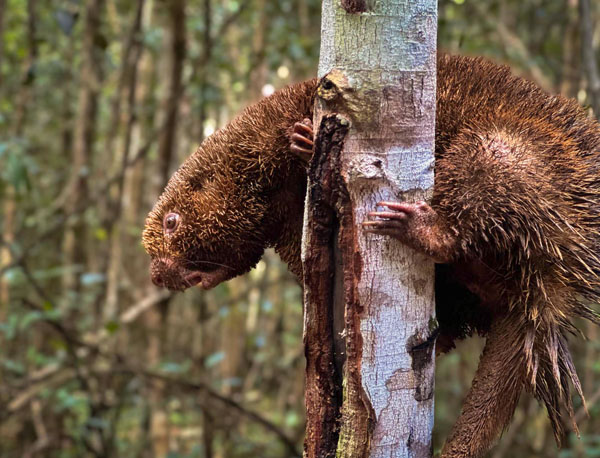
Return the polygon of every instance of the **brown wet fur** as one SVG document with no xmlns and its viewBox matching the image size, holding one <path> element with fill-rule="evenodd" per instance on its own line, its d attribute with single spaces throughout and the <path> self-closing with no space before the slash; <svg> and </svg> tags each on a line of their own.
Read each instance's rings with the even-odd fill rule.
<svg viewBox="0 0 600 458">
<path fill-rule="evenodd" d="M 289 151 L 289 136 L 293 123 L 311 115 L 315 84 L 311 81 L 286 88 L 248 108 L 230 123 L 205 140 L 195 153 L 190 156 L 171 178 L 164 191 L 147 218 L 143 236 L 144 247 L 151 256 L 153 277 L 162 268 L 162 277 L 172 280 L 165 285 L 173 289 L 183 289 L 189 285 L 177 278 L 178 269 L 202 270 L 224 269 L 223 280 L 248 272 L 259 261 L 266 247 L 273 246 L 296 274 L 301 273 L 300 244 L 306 177 L 304 166 Z M 181 214 L 180 227 L 171 234 L 163 235 L 163 217 L 172 211 Z M 165 258 L 174 261 L 165 264 Z"/>
<path fill-rule="evenodd" d="M 461 414 L 443 449 L 443 458 L 483 456 L 510 421 L 522 389 L 529 391 L 545 404 L 558 442 L 563 435 L 561 409 L 573 417 L 570 387 L 583 396 L 567 344 L 567 334 L 578 334 L 572 320 L 580 316 L 599 323 L 598 316 L 584 304 L 599 302 L 600 248 L 600 127 L 573 101 L 547 94 L 533 84 L 510 74 L 510 70 L 481 59 L 443 56 L 438 61 L 438 103 L 437 108 L 435 186 L 431 206 L 437 216 L 426 231 L 414 230 L 415 234 L 435 234 L 435 240 L 422 235 L 414 245 L 443 263 L 436 264 L 436 302 L 441 334 L 437 344 L 444 352 L 454 347 L 454 341 L 476 333 L 488 336 L 479 367 Z M 284 89 L 244 111 L 238 118 L 206 140 L 175 174 L 146 221 L 144 244 L 156 266 L 168 258 L 173 289 L 186 288 L 174 269 L 202 269 L 209 265 L 221 265 L 223 279 L 247 272 L 258 260 L 266 247 L 273 245 L 295 274 L 301 274 L 300 247 L 305 181 L 303 163 L 289 150 L 294 123 L 312 117 L 312 100 L 318 82 L 313 80 Z M 163 237 L 162 220 L 166 212 L 180 212 L 181 226 L 172 234 Z"/>
</svg>

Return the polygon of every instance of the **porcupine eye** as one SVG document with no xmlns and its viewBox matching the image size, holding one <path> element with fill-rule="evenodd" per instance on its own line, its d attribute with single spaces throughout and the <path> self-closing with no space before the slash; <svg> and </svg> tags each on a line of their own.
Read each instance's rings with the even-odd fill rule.
<svg viewBox="0 0 600 458">
<path fill-rule="evenodd" d="M 179 214 L 175 213 L 170 213 L 165 216 L 163 223 L 164 232 L 167 234 L 173 233 L 177 228 L 179 224 L 180 218 Z"/>
</svg>

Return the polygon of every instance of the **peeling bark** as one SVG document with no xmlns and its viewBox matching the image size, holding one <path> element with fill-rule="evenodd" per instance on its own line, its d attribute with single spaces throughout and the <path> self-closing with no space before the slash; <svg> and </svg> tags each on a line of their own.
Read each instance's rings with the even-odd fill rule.
<svg viewBox="0 0 600 458">
<path fill-rule="evenodd" d="M 309 171 L 309 187 L 307 193 L 307 199 L 310 204 L 306 206 L 305 222 L 305 240 L 310 249 L 303 254 L 305 307 L 304 318 L 305 323 L 304 342 L 305 347 L 307 383 L 306 394 L 307 420 L 304 454 L 308 457 L 335 457 L 338 436 L 338 420 L 341 403 L 341 375 L 334 359 L 334 326 L 333 309 L 334 291 L 333 284 L 336 268 L 333 252 L 336 219 L 335 202 L 337 191 L 334 179 L 334 169 L 337 161 L 331 160 L 331 156 L 339 156 L 347 130 L 347 123 L 333 116 L 323 120 L 316 139 L 314 156 Z"/>
</svg>

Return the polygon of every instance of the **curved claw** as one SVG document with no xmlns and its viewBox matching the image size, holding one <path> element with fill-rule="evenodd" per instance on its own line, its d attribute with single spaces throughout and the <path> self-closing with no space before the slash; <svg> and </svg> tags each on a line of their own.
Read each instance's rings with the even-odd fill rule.
<svg viewBox="0 0 600 458">
<path fill-rule="evenodd" d="M 375 211 L 367 213 L 369 217 L 377 218 L 396 219 L 400 220 L 405 219 L 410 215 L 406 212 L 388 212 L 382 211 L 380 212 L 376 211 Z"/>
<path fill-rule="evenodd" d="M 313 145 L 313 141 L 311 139 L 301 135 L 297 133 L 293 133 L 291 137 L 292 141 L 297 143 L 304 144 L 310 147 L 314 146 Z"/>
<path fill-rule="evenodd" d="M 362 223 L 362 227 L 364 232 L 381 235 L 390 236 L 395 238 L 399 238 L 406 227 L 404 223 L 394 220 L 376 220 L 372 221 L 368 220 Z"/>
<path fill-rule="evenodd" d="M 439 221 L 437 214 L 434 209 L 424 202 L 411 203 L 401 202 L 382 201 L 377 203 L 377 207 L 387 207 L 388 210 L 368 212 L 367 219 L 362 223 L 362 227 L 365 232 L 373 234 L 393 237 L 408 246 L 432 257 L 437 262 L 449 262 L 453 255 L 456 236 L 449 232 Z"/>
<path fill-rule="evenodd" d="M 295 123 L 290 134 L 290 151 L 300 158 L 302 161 L 308 162 L 312 156 L 314 143 L 313 142 L 313 134 L 312 123 L 310 119 L 306 118 L 301 122 Z"/>
<path fill-rule="evenodd" d="M 424 211 L 430 209 L 429 205 L 425 202 L 421 201 L 414 203 L 401 202 L 385 201 L 377 202 L 377 206 L 387 207 L 393 210 L 402 212 L 408 214 L 413 214 L 419 211 Z"/>
</svg>

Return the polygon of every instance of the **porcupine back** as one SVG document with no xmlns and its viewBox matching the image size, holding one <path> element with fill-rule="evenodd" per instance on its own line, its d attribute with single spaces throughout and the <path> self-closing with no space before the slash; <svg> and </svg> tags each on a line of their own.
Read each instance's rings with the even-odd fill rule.
<svg viewBox="0 0 600 458">
<path fill-rule="evenodd" d="M 577 332 L 571 320 L 581 316 L 600 324 L 600 320 L 588 304 L 600 302 L 600 126 L 573 101 L 547 94 L 532 83 L 512 75 L 507 67 L 501 67 L 481 59 L 441 56 L 438 67 L 438 100 L 436 134 L 436 182 L 432 204 L 441 217 L 459 234 L 460 244 L 456 270 L 461 276 L 461 265 L 468 265 L 464 283 L 481 298 L 483 309 L 496 316 L 506 315 L 510 321 L 505 342 L 515 351 L 506 351 L 506 358 L 514 358 L 512 368 L 522 361 L 523 373 L 515 372 L 515 384 L 521 383 L 546 404 L 557 441 L 563 435 L 559 406 L 564 405 L 573 419 L 573 410 L 569 389 L 569 382 L 583 399 L 581 388 L 567 345 L 566 334 Z M 476 330 L 485 333 L 490 320 L 458 317 L 468 328 L 457 332 L 457 338 Z"/>
</svg>

